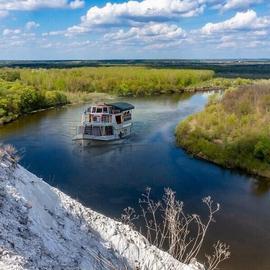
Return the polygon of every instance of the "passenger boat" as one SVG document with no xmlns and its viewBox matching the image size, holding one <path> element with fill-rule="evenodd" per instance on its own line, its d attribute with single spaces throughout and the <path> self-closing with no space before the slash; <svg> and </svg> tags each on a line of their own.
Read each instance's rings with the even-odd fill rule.
<svg viewBox="0 0 270 270">
<path fill-rule="evenodd" d="M 117 102 L 115 103 L 108 103 L 100 104 L 92 106 L 85 110 L 82 115 L 81 124 L 77 129 L 76 135 L 72 140 L 84 142 L 95 143 L 110 142 L 123 139 L 131 135 L 132 129 L 132 111 L 135 107 L 131 104 L 123 102 Z"/>
</svg>

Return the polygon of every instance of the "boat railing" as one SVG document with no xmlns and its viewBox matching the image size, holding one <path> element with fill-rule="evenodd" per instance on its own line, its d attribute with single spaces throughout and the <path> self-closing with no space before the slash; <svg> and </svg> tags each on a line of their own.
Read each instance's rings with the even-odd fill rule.
<svg viewBox="0 0 270 270">
<path fill-rule="evenodd" d="M 112 121 L 108 120 L 92 120 L 91 123 L 96 123 L 94 124 L 103 123 L 112 123 Z"/>
<path fill-rule="evenodd" d="M 103 116 L 95 115 L 90 115 L 89 118 L 89 122 L 94 123 L 112 123 L 112 117 L 108 115 L 101 115 Z"/>
</svg>

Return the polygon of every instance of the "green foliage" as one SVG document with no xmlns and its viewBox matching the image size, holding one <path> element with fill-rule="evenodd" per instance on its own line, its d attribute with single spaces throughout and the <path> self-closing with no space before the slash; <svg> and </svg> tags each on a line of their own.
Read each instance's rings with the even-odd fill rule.
<svg viewBox="0 0 270 270">
<path fill-rule="evenodd" d="M 21 79 L 25 84 L 33 86 L 38 89 L 42 89 L 47 91 L 51 91 L 82 92 L 98 92 L 111 93 L 123 96 L 128 96 L 130 95 L 137 96 L 176 92 L 181 92 L 186 87 L 204 82 L 213 78 L 215 72 L 207 70 L 187 70 L 183 69 L 179 70 L 175 69 L 154 69 L 139 67 L 101 67 L 97 68 L 83 68 L 61 69 L 20 69 L 20 75 Z"/>
<path fill-rule="evenodd" d="M 20 74 L 19 70 L 15 69 L 14 69 L 2 68 L 4 69 L 0 69 L 0 79 L 2 79 L 6 81 L 13 82 L 17 80 L 20 80 Z"/>
<path fill-rule="evenodd" d="M 31 88 L 26 88 L 21 90 L 20 90 L 19 94 L 20 96 L 19 107 L 19 111 L 22 113 L 28 113 L 32 111 L 40 108 L 42 102 L 42 98 L 41 94 L 37 91 Z"/>
<path fill-rule="evenodd" d="M 199 90 L 202 89 L 208 90 L 206 89 L 212 90 L 216 89 L 217 90 L 225 90 L 229 89 L 232 90 L 240 86 L 248 85 L 252 85 L 250 84 L 254 83 L 254 80 L 249 79 L 237 78 L 224 78 L 218 77 L 216 78 L 215 78 L 192 84 L 194 85 L 188 86 L 188 88 L 191 92 L 192 91 L 199 89 Z"/>
<path fill-rule="evenodd" d="M 101 68 L 84 68 L 62 69 L 10 69 L 4 68 L 0 70 L 0 123 L 8 122 L 23 114 L 43 108 L 60 105 L 68 103 L 67 95 L 74 100 L 74 97 L 85 99 L 89 93 L 97 92 L 110 93 L 122 96 L 137 96 L 176 92 L 182 92 L 184 87 L 188 86 L 209 80 L 214 76 L 214 72 L 205 70 L 186 70 L 150 69 L 139 67 L 105 67 Z"/>
<path fill-rule="evenodd" d="M 190 117 L 178 125 L 176 131 L 176 135 L 177 143 L 185 148 L 194 155 L 198 156 L 230 168 L 240 168 L 246 170 L 251 173 L 262 175 L 270 178 L 270 127 L 269 123 L 270 119 L 269 97 L 270 93 L 270 83 L 266 81 L 261 83 L 248 86 L 241 86 L 236 89 L 227 91 L 223 96 L 217 95 L 211 99 L 204 111 Z"/>
<path fill-rule="evenodd" d="M 270 138 L 265 137 L 263 138 L 262 138 L 256 143 L 254 151 L 254 156 L 259 159 L 268 163 L 270 163 Z"/>
<path fill-rule="evenodd" d="M 21 115 L 32 112 L 32 111 L 57 105 L 66 104 L 67 100 L 66 96 L 62 93 L 55 91 L 49 94 L 45 92 L 40 91 L 32 87 L 23 84 L 18 81 L 14 82 L 9 82 L 0 80 L 0 124 L 12 121 Z"/>
<path fill-rule="evenodd" d="M 18 69 L 4 68 L 0 69 L 0 123 L 8 122 L 23 114 L 43 108 L 60 105 L 68 103 L 68 96 L 72 101 L 77 100 L 85 101 L 90 93 L 98 92 L 115 94 L 121 96 L 138 96 L 177 92 L 182 92 L 185 87 L 204 82 L 214 77 L 214 71 L 202 70 L 151 69 L 140 67 L 103 67 L 101 68 L 83 68 L 61 69 Z"/>
<path fill-rule="evenodd" d="M 46 106 L 50 107 L 58 105 L 63 105 L 68 103 L 67 97 L 63 92 L 55 91 L 46 91 L 45 94 L 45 102 Z"/>
</svg>

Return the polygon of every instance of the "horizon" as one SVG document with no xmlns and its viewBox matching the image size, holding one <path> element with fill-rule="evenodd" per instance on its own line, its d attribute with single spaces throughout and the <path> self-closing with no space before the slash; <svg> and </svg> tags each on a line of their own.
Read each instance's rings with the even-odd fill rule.
<svg viewBox="0 0 270 270">
<path fill-rule="evenodd" d="M 75 59 L 79 61 L 88 60 L 165 60 L 186 60 L 269 59 L 270 53 L 270 4 L 265 0 L 149 0 L 133 1 L 115 0 L 111 1 L 103 0 L 57 0 L 53 1 L 33 0 L 0 0 L 0 61 L 22 61 L 71 60 Z"/>
<path fill-rule="evenodd" d="M 59 59 L 29 59 L 0 59 L 0 62 L 38 62 L 42 61 L 49 62 L 67 62 L 78 61 L 82 62 L 91 61 L 215 61 L 266 61 L 270 61 L 270 57 L 268 58 L 207 58 L 156 58 L 115 58 L 93 59 L 95 58 L 89 59 Z"/>
</svg>

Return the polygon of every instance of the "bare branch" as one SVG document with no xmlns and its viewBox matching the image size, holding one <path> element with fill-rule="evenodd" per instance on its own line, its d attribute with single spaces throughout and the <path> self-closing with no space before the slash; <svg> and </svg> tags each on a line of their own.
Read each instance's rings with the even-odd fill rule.
<svg viewBox="0 0 270 270">
<path fill-rule="evenodd" d="M 230 255 L 229 246 L 219 241 L 213 245 L 214 249 L 214 253 L 210 256 L 211 255 L 206 255 L 206 256 L 208 263 L 208 268 L 206 269 L 211 270 L 217 269 L 218 265 L 225 260 L 229 259 L 230 257 Z"/>
<path fill-rule="evenodd" d="M 203 198 L 202 202 L 206 205 L 208 212 L 207 219 L 204 221 L 199 215 L 195 214 L 189 215 L 184 213 L 184 203 L 176 199 L 175 192 L 168 188 L 164 190 L 164 195 L 161 201 L 154 202 L 151 198 L 151 188 L 147 188 L 139 202 L 141 210 L 141 215 L 139 216 L 135 214 L 135 210 L 131 208 L 125 209 L 122 218 L 127 224 L 133 224 L 131 221 L 135 219 L 141 218 L 141 223 L 144 223 L 144 228 L 140 228 L 139 231 L 145 232 L 146 237 L 150 243 L 166 251 L 179 261 L 188 264 L 198 256 L 200 252 L 207 234 L 209 227 L 215 220 L 214 218 L 216 213 L 220 210 L 220 205 L 214 203 L 210 196 Z M 228 246 L 218 241 L 214 246 L 214 253 L 212 256 L 206 255 L 209 267 L 208 270 L 215 270 L 221 262 L 229 258 L 230 254 Z"/>
</svg>

